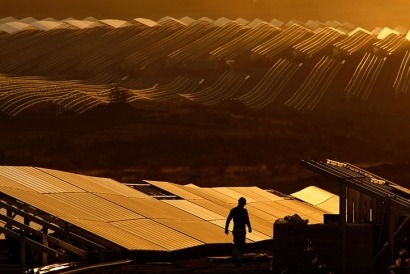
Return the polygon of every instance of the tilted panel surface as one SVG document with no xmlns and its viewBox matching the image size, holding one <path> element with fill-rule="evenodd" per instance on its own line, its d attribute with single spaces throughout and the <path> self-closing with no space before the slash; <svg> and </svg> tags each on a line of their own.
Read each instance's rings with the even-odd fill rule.
<svg viewBox="0 0 410 274">
<path fill-rule="evenodd" d="M 34 190 L 30 188 L 23 185 L 18 182 L 8 178 L 1 175 L 0 176 L 0 186 L 8 188 L 16 189 L 21 190 L 28 191 L 32 191 Z"/>
<path fill-rule="evenodd" d="M 261 210 L 259 205 L 263 203 L 261 202 L 256 202 L 258 203 L 253 203 L 246 206 L 246 207 L 248 210 L 249 214 L 251 214 L 259 217 L 260 218 L 271 222 L 279 218 L 280 218 L 281 214 L 276 214 L 275 216 L 275 208 L 270 208 L 269 211 L 263 210 Z"/>
<path fill-rule="evenodd" d="M 100 184 L 97 184 L 91 180 L 78 174 L 77 174 L 61 171 L 42 168 L 40 169 L 47 173 L 48 173 L 77 187 L 89 192 L 96 193 L 119 194 L 108 187 L 105 186 Z"/>
<path fill-rule="evenodd" d="M 291 196 L 293 196 L 301 200 L 311 204 L 313 205 L 317 205 L 324 202 L 334 196 L 336 195 L 334 194 L 314 186 L 310 186 L 308 187 L 303 189 L 297 192 L 291 194 Z"/>
<path fill-rule="evenodd" d="M 220 215 L 227 217 L 230 210 L 233 206 L 230 204 L 220 204 L 204 199 L 202 200 L 196 200 L 190 201 L 193 203 L 197 205 L 207 209 Z"/>
<path fill-rule="evenodd" d="M 95 184 L 100 186 L 111 190 L 117 194 L 127 197 L 144 198 L 150 198 L 150 196 L 132 188 L 126 185 L 109 178 L 96 177 L 81 175 L 80 176 L 85 178 L 95 183 Z"/>
<path fill-rule="evenodd" d="M 62 181 L 56 179 L 52 177 L 48 177 L 46 181 L 43 176 L 43 178 L 32 175 L 37 172 L 35 172 L 34 168 L 30 167 L 0 166 L 0 174 L 5 177 L 9 179 L 17 182 L 35 191 L 42 193 L 70 192 L 79 192 L 82 190 Z"/>
<path fill-rule="evenodd" d="M 339 214 L 339 196 L 333 196 L 327 200 L 317 205 L 317 207 L 322 209 L 332 214 Z"/>
<path fill-rule="evenodd" d="M 273 194 L 269 195 L 270 193 L 259 188 L 260 187 L 253 186 L 251 187 L 230 187 L 230 189 L 231 189 L 242 195 L 246 198 L 247 197 L 251 198 L 251 199 L 259 202 L 260 201 L 270 201 L 275 198 Z M 280 199 L 280 196 L 276 198 Z"/>
<path fill-rule="evenodd" d="M 158 245 L 153 241 L 145 239 L 134 234 L 109 223 L 87 220 L 83 220 L 72 218 L 67 220 L 72 224 L 80 228 L 90 232 L 104 239 L 130 250 L 160 251 L 166 251 L 167 249 Z"/>
<path fill-rule="evenodd" d="M 62 190 L 60 191 L 55 191 L 58 192 L 84 192 L 84 190 L 73 185 L 50 174 L 46 173 L 39 169 L 34 167 L 19 167 L 19 170 L 44 182 L 45 185 L 52 185 L 53 187 L 57 187 L 57 188 Z M 53 194 L 53 191 L 48 192 Z"/>
<path fill-rule="evenodd" d="M 289 208 L 302 217 L 302 216 L 306 216 L 310 215 L 314 213 L 322 214 L 327 213 L 327 212 L 319 208 L 313 206 L 309 204 L 296 200 L 283 200 L 281 201 L 276 201 L 276 203 L 280 204 Z"/>
<path fill-rule="evenodd" d="M 145 182 L 167 191 L 186 200 L 200 199 L 204 199 L 203 198 L 185 190 L 182 186 L 175 184 L 167 182 L 152 181 L 146 180 L 145 181 Z"/>
<path fill-rule="evenodd" d="M 234 190 L 234 188 L 226 187 L 215 187 L 214 190 L 220 192 L 225 195 L 232 198 L 234 201 L 235 199 L 235 203 L 237 203 L 239 198 L 241 197 L 245 197 L 247 201 L 247 203 L 252 203 L 257 201 L 255 200 L 250 197 L 246 195 L 242 195 L 242 194 Z"/>
<path fill-rule="evenodd" d="M 234 204 L 238 202 L 238 200 L 224 194 L 212 188 L 203 188 L 199 189 L 188 187 L 186 187 L 187 191 L 191 191 L 199 196 L 203 197 L 203 198 L 224 206 L 227 204 Z"/>
<path fill-rule="evenodd" d="M 103 220 L 98 216 L 94 215 L 82 210 L 77 207 L 74 207 L 67 204 L 58 199 L 49 196 L 44 194 L 40 194 L 36 192 L 32 191 L 24 191 L 1 187 L 0 188 L 1 192 L 14 198 L 49 214 L 57 217 L 62 219 L 71 218 L 76 218 L 92 220 Z"/>
<path fill-rule="evenodd" d="M 257 209 L 265 212 L 271 214 L 275 214 L 273 215 L 280 217 L 278 218 L 283 218 L 283 217 L 295 214 L 300 214 L 302 213 L 286 205 L 284 205 L 280 203 L 277 203 L 280 201 L 274 201 L 276 202 L 271 201 L 273 202 L 262 202 L 258 203 L 257 208 Z M 246 207 L 250 208 L 254 206 L 253 205 L 251 204 Z"/>
<path fill-rule="evenodd" d="M 231 235 L 227 236 L 222 228 L 218 226 L 203 220 L 192 221 L 161 219 L 156 220 L 156 221 L 168 227 L 170 227 L 182 233 L 190 236 L 198 240 L 207 244 L 230 243 L 231 241 Z"/>
<path fill-rule="evenodd" d="M 48 194 L 48 196 L 52 197 L 66 204 L 84 211 L 92 215 L 97 216 L 102 219 L 106 221 L 116 221 L 123 220 L 145 218 L 139 214 L 103 198 L 90 193 L 60 193 L 58 194 Z"/>
<path fill-rule="evenodd" d="M 191 247 L 203 245 L 204 243 L 197 240 L 174 229 L 165 226 L 155 221 L 147 219 L 142 219 L 138 220 L 133 220 L 116 222 L 110 223 L 121 229 L 129 232 L 140 237 L 153 242 L 162 247 L 170 251 L 188 248 Z"/>
<path fill-rule="evenodd" d="M 175 207 L 185 211 L 204 220 L 210 221 L 211 220 L 224 219 L 227 218 L 223 216 L 205 208 L 201 206 L 195 204 L 189 201 L 183 200 L 164 200 L 164 202 Z"/>
<path fill-rule="evenodd" d="M 116 204 L 133 211 L 147 218 L 154 219 L 168 219 L 191 220 L 199 220 L 199 218 L 175 207 L 156 199 L 150 199 L 128 198 L 116 195 L 102 194 L 97 194 L 99 196 L 111 201 Z"/>
</svg>

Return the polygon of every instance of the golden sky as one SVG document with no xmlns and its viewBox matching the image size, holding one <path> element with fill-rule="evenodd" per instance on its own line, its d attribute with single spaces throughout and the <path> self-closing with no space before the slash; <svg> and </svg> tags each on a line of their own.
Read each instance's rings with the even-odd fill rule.
<svg viewBox="0 0 410 274">
<path fill-rule="evenodd" d="M 185 16 L 190 16 L 195 19 L 205 16 L 215 19 L 223 16 L 234 20 L 240 17 L 249 20 L 256 18 L 267 20 L 277 19 L 286 22 L 292 19 L 301 21 L 314 20 L 322 21 L 333 20 L 343 22 L 347 21 L 360 26 L 369 28 L 382 27 L 388 27 L 393 28 L 399 25 L 410 28 L 410 17 L 407 13 L 410 9 L 410 0 L 273 0 L 259 0 L 255 3 L 251 0 L 115 0 L 27 0 L 1 0 L 0 18 L 11 16 L 18 18 L 31 17 L 42 19 L 48 17 L 59 19 L 70 17 L 81 19 L 91 16 L 101 19 L 113 18 L 126 20 L 141 17 L 156 20 L 165 16 L 172 16 L 178 18 Z"/>
</svg>

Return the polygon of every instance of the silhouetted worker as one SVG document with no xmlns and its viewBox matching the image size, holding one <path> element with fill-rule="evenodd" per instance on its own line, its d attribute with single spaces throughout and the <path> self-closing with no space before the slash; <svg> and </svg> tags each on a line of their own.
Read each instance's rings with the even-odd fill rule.
<svg viewBox="0 0 410 274">
<path fill-rule="evenodd" d="M 230 212 L 226 221 L 225 230 L 225 234 L 229 235 L 229 230 L 228 230 L 230 222 L 233 219 L 234 226 L 232 231 L 233 237 L 234 246 L 233 251 L 233 258 L 235 263 L 239 266 L 240 264 L 242 254 L 244 251 L 246 235 L 246 225 L 250 234 L 252 231 L 251 224 L 249 219 L 248 212 L 244 207 L 246 204 L 246 199 L 242 196 L 238 201 L 238 205 L 230 210 Z"/>
</svg>

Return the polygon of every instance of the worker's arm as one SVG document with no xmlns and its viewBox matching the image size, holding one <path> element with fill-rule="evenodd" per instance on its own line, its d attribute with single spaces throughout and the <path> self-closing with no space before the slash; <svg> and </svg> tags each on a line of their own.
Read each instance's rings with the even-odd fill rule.
<svg viewBox="0 0 410 274">
<path fill-rule="evenodd" d="M 232 210 L 231 210 L 227 218 L 225 226 L 225 234 L 229 235 L 227 234 L 229 234 L 229 225 L 233 217 L 232 214 Z"/>
<path fill-rule="evenodd" d="M 246 224 L 248 227 L 248 232 L 251 233 L 252 231 L 251 225 L 248 213 L 246 210 L 246 215 L 247 219 L 246 220 Z"/>
</svg>

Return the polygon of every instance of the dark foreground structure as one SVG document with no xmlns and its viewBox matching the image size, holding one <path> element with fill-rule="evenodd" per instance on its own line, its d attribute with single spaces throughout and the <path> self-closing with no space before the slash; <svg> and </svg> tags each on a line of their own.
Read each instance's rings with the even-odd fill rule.
<svg viewBox="0 0 410 274">
<path fill-rule="evenodd" d="M 330 160 L 324 162 L 320 161 L 306 161 L 302 160 L 301 165 L 306 168 L 326 177 L 340 185 L 340 214 L 334 215 L 326 215 L 323 225 L 308 225 L 298 222 L 275 222 L 274 253 L 273 258 L 278 268 L 296 272 L 308 270 L 319 273 L 327 273 L 332 270 L 338 273 L 390 273 L 409 273 L 409 230 L 410 194 L 409 190 L 378 176 L 348 163 L 343 163 Z"/>
</svg>

